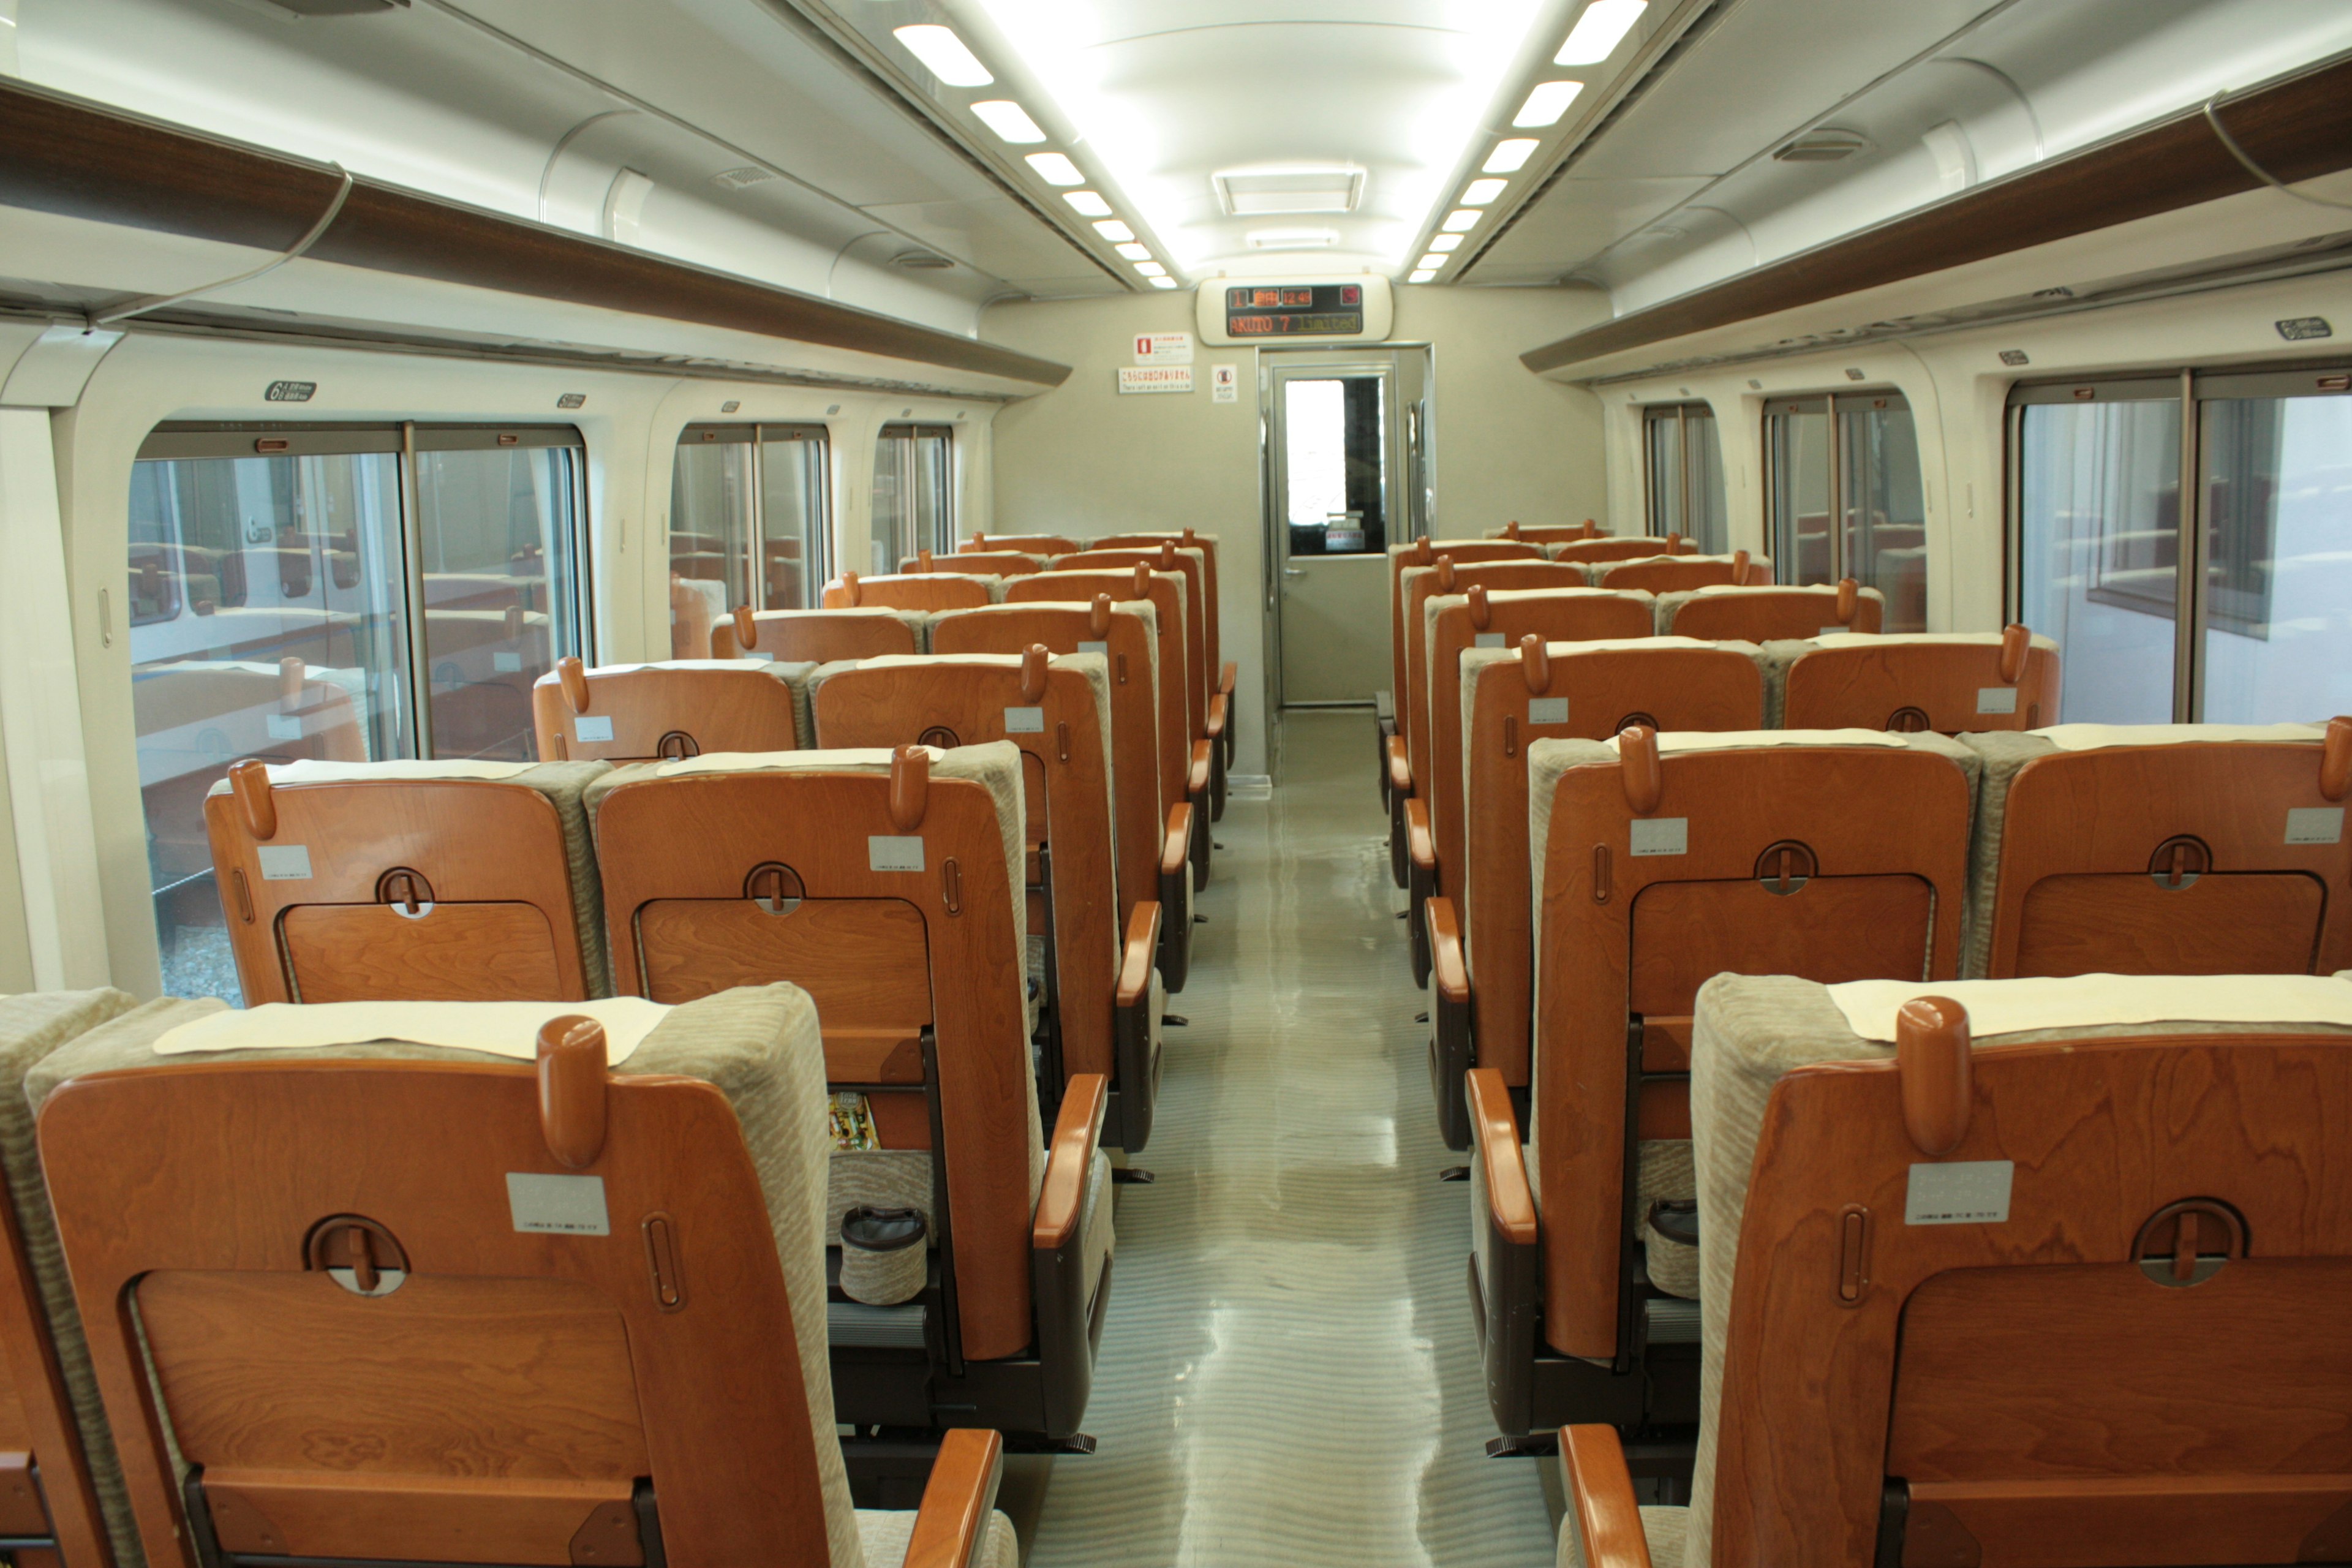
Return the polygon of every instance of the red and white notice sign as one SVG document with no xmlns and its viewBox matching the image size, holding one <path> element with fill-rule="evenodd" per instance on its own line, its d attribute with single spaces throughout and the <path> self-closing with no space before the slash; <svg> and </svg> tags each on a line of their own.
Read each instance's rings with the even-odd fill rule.
<svg viewBox="0 0 2352 1568">
<path fill-rule="evenodd" d="M 1160 333 L 1138 333 L 1133 340 L 1133 362 L 1139 366 L 1158 365 L 1166 366 L 1190 365 L 1193 362 L 1194 345 L 1191 332 L 1163 332 Z"/>
</svg>

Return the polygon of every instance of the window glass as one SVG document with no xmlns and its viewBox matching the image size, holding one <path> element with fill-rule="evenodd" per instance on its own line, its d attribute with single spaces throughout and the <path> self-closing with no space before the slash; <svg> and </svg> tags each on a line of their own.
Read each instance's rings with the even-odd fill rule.
<svg viewBox="0 0 2352 1568">
<path fill-rule="evenodd" d="M 753 444 L 751 428 L 714 429 L 690 426 L 682 434 L 675 457 L 669 531 L 673 658 L 709 658 L 709 626 L 745 600 L 753 524 Z"/>
<path fill-rule="evenodd" d="M 1645 411 L 1646 480 L 1649 507 L 1648 531 L 1654 535 L 1680 534 L 1703 553 L 1723 553 L 1728 550 L 1728 531 L 1719 435 L 1712 409 L 1705 404 L 1654 407 Z"/>
<path fill-rule="evenodd" d="M 1854 578 L 1861 586 L 1877 588 L 1885 596 L 1883 629 L 1890 633 L 1923 631 L 1927 628 L 1924 504 L 1916 428 L 1906 404 L 1897 396 L 1838 401 L 1842 529 L 1838 576 Z"/>
<path fill-rule="evenodd" d="M 2352 710 L 2352 396 L 2217 397 L 2200 407 L 2201 463 L 2207 507 L 2202 691 L 2204 718 L 2218 722 L 2318 721 Z"/>
<path fill-rule="evenodd" d="M 1685 511 L 1685 425 L 1678 409 L 1651 410 L 1645 419 L 1647 438 L 1647 487 L 1649 504 L 1648 532 L 1654 535 L 1686 533 Z"/>
<path fill-rule="evenodd" d="M 2062 650 L 2062 715 L 2070 721 L 2164 723 L 2173 719 L 2180 457 L 2180 405 L 2177 399 L 2102 400 L 2033 404 L 2021 408 L 2017 445 L 2019 612 L 2026 626 L 2058 641 Z"/>
<path fill-rule="evenodd" d="M 204 822 L 204 798 L 236 759 L 373 761 L 415 754 L 407 716 L 399 456 L 389 451 L 148 459 L 133 464 L 130 504 L 130 633 L 137 751 L 164 990 L 177 995 L 239 996 Z"/>
<path fill-rule="evenodd" d="M 1289 380 L 1283 384 L 1285 463 L 1290 555 L 1381 553 L 1386 550 L 1384 457 L 1387 452 L 1382 376 L 1353 376 Z"/>
<path fill-rule="evenodd" d="M 471 445 L 418 452 L 416 475 L 432 738 L 436 756 L 518 760 L 536 758 L 530 697 L 533 683 L 562 657 L 583 654 L 578 569 L 581 451 L 568 445 L 501 447 Z"/>
<path fill-rule="evenodd" d="M 1767 447 L 1770 468 L 1768 500 L 1777 581 L 1798 585 L 1835 582 L 1831 530 L 1831 429 L 1826 399 L 1772 403 L 1767 416 Z"/>
<path fill-rule="evenodd" d="M 814 607 L 824 577 L 829 529 L 828 442 L 823 428 L 762 429 L 759 447 L 761 557 L 760 607 L 773 610 Z"/>
<path fill-rule="evenodd" d="M 946 553 L 956 547 L 951 506 L 951 430 L 939 426 L 897 426 L 885 427 L 878 439 L 873 489 L 871 540 L 872 571 L 877 574 L 898 572 L 900 563 L 925 549 Z"/>
</svg>

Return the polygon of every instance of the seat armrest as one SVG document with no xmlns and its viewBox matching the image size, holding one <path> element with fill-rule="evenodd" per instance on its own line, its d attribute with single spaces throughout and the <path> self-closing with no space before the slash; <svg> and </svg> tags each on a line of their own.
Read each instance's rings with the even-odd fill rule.
<svg viewBox="0 0 2352 1568">
<path fill-rule="evenodd" d="M 1430 1065 L 1441 1133 L 1449 1149 L 1467 1149 L 1470 1141 L 1465 1078 L 1473 1061 L 1474 1041 L 1472 994 L 1455 910 L 1451 898 L 1430 898 L 1424 908 L 1435 993 Z"/>
<path fill-rule="evenodd" d="M 1159 1065 L 1154 1048 L 1157 1003 L 1151 982 L 1163 929 L 1163 910 L 1157 901 L 1139 901 L 1130 911 L 1116 982 L 1113 1048 L 1118 1115 L 1115 1128 L 1107 1134 L 1112 1142 L 1132 1153 L 1146 1146 L 1154 1118 Z"/>
<path fill-rule="evenodd" d="M 1033 1224 L 1032 1250 L 1053 1251 L 1075 1239 L 1081 1221 L 1087 1182 L 1108 1108 L 1108 1082 L 1103 1074 L 1076 1074 L 1069 1079 L 1048 1147 L 1048 1158 Z"/>
<path fill-rule="evenodd" d="M 1597 1424 L 1563 1427 L 1559 1435 L 1559 1453 L 1568 1507 L 1562 1527 L 1578 1529 L 1586 1568 L 1652 1568 L 1652 1561 L 1619 1434 L 1614 1427 Z"/>
<path fill-rule="evenodd" d="M 1003 1439 L 996 1431 L 964 1428 L 947 1431 L 926 1486 L 904 1560 L 904 1568 L 978 1568 L 1003 1475 Z"/>
<path fill-rule="evenodd" d="M 1188 793 L 1196 797 L 1204 795 L 1210 786 L 1212 763 L 1211 742 L 1205 739 L 1194 742 L 1192 748 L 1187 780 Z"/>
<path fill-rule="evenodd" d="M 1193 928 L 1192 912 L 1194 809 L 1191 804 L 1180 804 L 1170 808 L 1158 868 L 1161 941 L 1160 964 L 1163 982 L 1170 993 L 1182 992 L 1187 979 Z"/>
<path fill-rule="evenodd" d="M 1230 697 L 1236 688 L 1237 680 L 1237 662 L 1226 661 L 1221 665 L 1217 687 L 1218 693 Z"/>
<path fill-rule="evenodd" d="M 1171 807 L 1159 867 L 1162 878 L 1172 876 L 1186 868 L 1191 852 L 1192 826 L 1192 805 L 1185 804 Z"/>
<path fill-rule="evenodd" d="M 1411 962 L 1416 984 L 1425 988 L 1430 981 L 1432 956 L 1425 915 L 1426 902 L 1437 893 L 1437 867 L 1427 802 L 1417 798 L 1405 801 L 1404 815 L 1408 869 L 1407 885 L 1410 896 L 1408 930 Z"/>
<path fill-rule="evenodd" d="M 1391 736 L 1388 742 L 1388 771 L 1390 788 L 1394 793 L 1410 795 L 1412 790 L 1412 777 L 1405 742 L 1402 736 Z"/>
<path fill-rule="evenodd" d="M 1430 825 L 1427 802 L 1417 798 L 1407 800 L 1406 819 L 1408 850 L 1412 865 L 1417 868 L 1433 872 L 1436 867 L 1433 837 Z"/>
<path fill-rule="evenodd" d="M 1213 788 L 1214 773 L 1213 742 L 1202 739 L 1192 744 L 1187 778 L 1188 802 L 1193 809 L 1192 854 L 1192 887 L 1195 893 L 1206 888 L 1210 881 L 1212 844 L 1209 828 L 1213 814 Z"/>
<path fill-rule="evenodd" d="M 1208 700 L 1205 733 L 1213 739 L 1222 738 L 1226 724 L 1228 699 L 1224 692 L 1212 694 Z"/>
<path fill-rule="evenodd" d="M 1524 1154 L 1507 1088 L 1498 1069 L 1476 1068 L 1466 1075 L 1473 1138 L 1486 1172 L 1488 1209 L 1496 1234 L 1514 1247 L 1534 1247 L 1538 1238 L 1538 1222 L 1524 1161 Z"/>
<path fill-rule="evenodd" d="M 1122 1010 L 1149 1002 L 1150 969 L 1164 918 L 1160 905 L 1155 901 L 1139 901 L 1130 911 L 1115 994 L 1115 1006 Z"/>
</svg>

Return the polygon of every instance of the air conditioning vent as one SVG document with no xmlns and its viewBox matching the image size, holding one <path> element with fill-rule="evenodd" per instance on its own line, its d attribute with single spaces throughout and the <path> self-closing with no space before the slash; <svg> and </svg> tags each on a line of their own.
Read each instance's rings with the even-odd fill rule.
<svg viewBox="0 0 2352 1568">
<path fill-rule="evenodd" d="M 1363 195 L 1365 171 L 1351 165 L 1328 166 L 1276 166 L 1223 171 L 1212 177 L 1223 213 L 1235 216 L 1348 213 L 1356 209 Z"/>
<path fill-rule="evenodd" d="M 1250 248 L 1264 250 L 1292 250 L 1331 247 L 1338 245 L 1340 237 L 1337 229 L 1316 227 L 1277 228 L 1247 231 L 1245 237 Z"/>
<path fill-rule="evenodd" d="M 268 0 L 268 4 L 298 19 L 305 18 L 373 15 L 386 10 L 409 7 L 412 0 Z"/>
<path fill-rule="evenodd" d="M 781 177 L 773 171 L 761 167 L 746 165 L 722 171 L 712 176 L 712 183 L 725 189 L 735 190 L 772 182 Z"/>
<path fill-rule="evenodd" d="M 955 264 L 951 258 L 930 251 L 917 249 L 902 252 L 892 258 L 891 266 L 908 270 L 937 270 L 952 268 Z"/>
<path fill-rule="evenodd" d="M 1777 161 L 1798 163 L 1821 163 L 1839 161 L 1868 149 L 1872 144 L 1868 139 L 1857 132 L 1835 128 L 1823 127 L 1803 133 L 1775 151 L 1773 156 Z"/>
</svg>

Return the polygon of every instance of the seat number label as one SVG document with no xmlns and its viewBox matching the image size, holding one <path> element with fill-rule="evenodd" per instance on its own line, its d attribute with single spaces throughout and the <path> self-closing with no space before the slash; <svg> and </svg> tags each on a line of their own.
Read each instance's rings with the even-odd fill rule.
<svg viewBox="0 0 2352 1568">
<path fill-rule="evenodd" d="M 898 836 L 868 835 L 869 869 L 874 871 L 919 872 L 925 869 L 924 839 L 919 836 Z"/>
<path fill-rule="evenodd" d="M 493 655 L 493 673 L 520 673 L 524 667 L 521 653 L 508 651 L 495 651 Z"/>
<path fill-rule="evenodd" d="M 1552 698 L 1530 698 L 1528 706 L 1528 721 L 1531 725 L 1550 724 L 1563 724 L 1569 722 L 1569 700 L 1564 697 Z"/>
<path fill-rule="evenodd" d="M 2011 715 L 2017 711 L 2017 689 L 2012 687 L 2003 686 L 1992 688 L 1981 688 L 1978 690 L 1976 710 L 1980 715 Z"/>
<path fill-rule="evenodd" d="M 1092 654 L 1108 656 L 1108 642 L 1101 640 L 1080 640 L 1077 644 L 1077 651 L 1081 654 Z"/>
<path fill-rule="evenodd" d="M 266 728 L 269 739 L 278 741 L 292 741 L 303 738 L 304 731 L 301 716 L 295 714 L 271 713 L 266 716 Z"/>
<path fill-rule="evenodd" d="M 514 1231 L 605 1237 L 610 1231 L 603 1177 L 509 1172 L 506 1177 Z"/>
<path fill-rule="evenodd" d="M 1003 710 L 1003 726 L 1007 734 L 1042 733 L 1045 726 L 1043 707 L 1031 706 L 1008 706 Z"/>
<path fill-rule="evenodd" d="M 611 742 L 614 739 L 613 721 L 610 715 L 575 716 L 573 723 L 575 740 L 581 742 Z"/>
<path fill-rule="evenodd" d="M 1483 632 L 1475 634 L 1475 646 L 1483 648 L 1499 648 L 1505 646 L 1504 634 L 1497 632 Z"/>
<path fill-rule="evenodd" d="M 1631 854 L 1636 857 L 1654 856 L 1679 856 L 1687 853 L 1687 817 L 1636 819 L 1630 824 Z"/>
<path fill-rule="evenodd" d="M 2013 1176 L 2013 1162 L 2004 1160 L 1912 1164 L 1909 1168 L 1905 1220 L 1906 1225 L 1937 1225 L 2004 1223 L 2009 1219 Z"/>
<path fill-rule="evenodd" d="M 257 846 L 257 853 L 262 878 L 266 881 L 310 879 L 313 875 L 306 845 Z"/>
<path fill-rule="evenodd" d="M 2288 811 L 2284 842 L 2288 845 L 2334 845 L 2342 839 L 2346 811 L 2342 806 L 2292 808 Z"/>
</svg>

